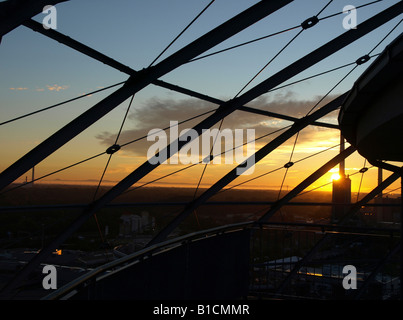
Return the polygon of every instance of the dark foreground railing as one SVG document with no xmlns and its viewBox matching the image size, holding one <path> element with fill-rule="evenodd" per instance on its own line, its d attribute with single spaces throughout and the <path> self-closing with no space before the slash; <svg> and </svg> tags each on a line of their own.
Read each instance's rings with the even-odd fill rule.
<svg viewBox="0 0 403 320">
<path fill-rule="evenodd" d="M 401 298 L 400 279 L 401 270 L 400 259 L 400 229 L 386 229 L 347 227 L 329 225 L 289 223 L 260 223 L 246 222 L 216 228 L 194 233 L 154 245 L 106 264 L 91 271 L 45 297 L 46 300 L 61 299 L 146 299 L 150 300 L 169 299 L 237 299 L 260 298 L 301 299 L 374 299 L 381 300 Z"/>
<path fill-rule="evenodd" d="M 400 259 L 400 230 L 348 227 L 340 227 L 312 224 L 264 224 L 251 236 L 251 282 L 249 295 L 260 297 L 273 297 L 301 299 L 375 299 L 380 300 L 397 299 L 401 296 L 400 285 L 401 264 Z"/>
<path fill-rule="evenodd" d="M 247 296 L 249 285 L 249 263 L 250 223 L 241 223 L 194 233 L 148 247 L 135 253 L 126 256 L 97 268 L 48 295 L 43 299 L 190 299 L 235 299 L 241 296 Z"/>
</svg>

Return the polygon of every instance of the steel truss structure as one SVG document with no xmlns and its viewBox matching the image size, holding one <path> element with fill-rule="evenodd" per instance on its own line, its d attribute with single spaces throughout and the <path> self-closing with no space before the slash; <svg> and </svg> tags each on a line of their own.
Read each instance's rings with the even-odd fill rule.
<svg viewBox="0 0 403 320">
<path fill-rule="evenodd" d="M 338 129 L 337 125 L 320 122 L 321 118 L 338 109 L 342 104 L 349 92 L 343 94 L 319 109 L 301 118 L 293 117 L 289 115 L 255 109 L 247 106 L 246 104 L 285 82 L 398 16 L 403 12 L 403 2 L 398 3 L 360 23 L 356 29 L 348 31 L 335 38 L 284 68 L 244 93 L 225 101 L 158 79 L 187 63 L 260 20 L 293 2 L 292 0 L 260 1 L 254 5 L 217 27 L 155 65 L 137 71 L 55 30 L 43 28 L 41 24 L 31 18 L 41 11 L 45 3 L 55 5 L 61 1 L 36 1 L 34 6 L 29 0 L 11 0 L 1 3 L 1 15 L 8 19 L 0 19 L 0 38 L 18 26 L 22 25 L 109 66 L 129 76 L 122 86 L 35 147 L 0 174 L 0 192 L 25 173 L 110 112 L 130 97 L 150 85 L 154 85 L 216 104 L 218 108 L 206 118 L 193 127 L 199 137 L 204 130 L 212 127 L 223 119 L 236 111 L 249 112 L 265 116 L 292 121 L 293 125 L 264 146 L 253 155 L 255 164 L 270 154 L 285 142 L 309 125 Z M 158 167 L 160 162 L 146 161 L 99 198 L 93 201 L 83 208 L 80 216 L 29 262 L 2 291 L 6 293 L 11 291 L 33 271 L 38 265 L 86 222 L 93 215 Z M 192 201 L 186 204 L 181 212 L 153 238 L 147 246 L 153 246 L 164 241 L 195 209 L 204 204 L 213 196 L 237 178 L 237 169 L 242 169 L 245 164 L 241 164 L 220 179 L 204 192 Z M 318 169 L 270 207 L 257 222 L 262 223 L 269 221 L 272 216 L 315 181 L 356 151 L 351 145 Z M 365 197 L 354 205 L 347 214 L 346 219 L 352 215 L 364 204 L 373 198 L 401 176 L 401 172 L 393 172 L 391 176 L 384 181 Z M 301 24 L 302 30 L 316 25 L 318 17 L 314 16 Z M 184 141 L 180 138 L 175 142 L 179 150 L 192 141 Z M 173 143 L 166 148 L 166 160 L 173 156 Z M 116 144 L 113 149 L 108 149 L 106 153 L 111 155 L 121 148 Z M 286 280 L 285 285 L 298 270 L 297 265 Z M 312 254 L 308 254 L 299 264 L 302 265 Z M 357 59 L 357 65 L 365 62 Z"/>
</svg>

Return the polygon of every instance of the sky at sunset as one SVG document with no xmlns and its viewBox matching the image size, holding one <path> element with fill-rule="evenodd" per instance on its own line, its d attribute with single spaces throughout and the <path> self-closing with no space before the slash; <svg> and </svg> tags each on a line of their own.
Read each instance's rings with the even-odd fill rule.
<svg viewBox="0 0 403 320">
<path fill-rule="evenodd" d="M 45 107 L 125 81 L 128 76 L 25 27 L 21 26 L 3 37 L 0 47 L 0 123 Z M 210 1 L 161 0 L 141 1 L 70 0 L 57 5 L 57 31 L 85 44 L 136 70 L 146 68 L 158 55 Z M 260 41 L 186 64 L 164 76 L 162 80 L 226 101 L 233 98 L 242 88 L 301 29 L 295 29 Z M 118 142 L 122 145 L 144 136 L 152 129 L 169 127 L 170 121 L 180 121 L 216 109 L 216 105 L 149 84 L 135 96 Z M 118 86 L 35 115 L 0 125 L 1 172 L 53 133 L 120 87 Z M 114 143 L 129 103 L 128 99 L 103 118 L 35 167 L 35 178 L 40 177 L 103 152 Z M 350 65 L 339 70 L 270 92 L 250 102 L 248 106 L 301 118 L 332 89 L 354 66 Z M 339 130 L 310 126 L 300 132 L 292 157 L 295 166 L 289 168 L 283 189 L 290 189 L 338 153 Z M 288 5 L 205 53 L 210 53 L 298 25 L 306 19 L 317 14 L 330 1 L 296 0 Z M 319 22 L 317 26 L 303 31 L 246 89 L 250 89 L 273 74 L 344 32 L 343 19 L 346 15 L 341 14 Z M 199 37 L 257 2 L 253 1 L 216 0 L 201 16 L 157 61 L 162 60 Z M 373 49 L 401 19 L 400 15 L 373 32 L 289 80 L 286 84 L 353 62 Z M 252 175 L 239 177 L 230 187 L 268 172 L 272 173 L 243 185 L 241 187 L 279 189 L 286 170 L 281 166 L 290 161 L 295 136 L 257 164 Z M 126 145 L 112 157 L 103 183 L 112 186 L 146 161 L 147 150 L 154 142 L 143 139 Z M 40 182 L 92 184 L 98 183 L 109 156 L 105 154 L 82 164 L 45 178 Z M 224 119 L 222 129 L 254 129 L 256 138 L 288 126 L 292 122 L 239 111 Z M 359 154 L 355 153 L 346 160 L 346 174 L 351 175 L 353 192 L 357 191 L 360 184 L 362 193 L 370 191 L 377 184 L 377 168 L 372 168 L 363 176 L 356 173 L 364 166 L 371 166 Z M 162 180 L 155 185 L 196 187 L 204 166 L 200 164 Z M 320 106 L 350 89 L 355 81 L 371 63 L 360 65 L 321 102 Z M 208 164 L 201 185 L 206 188 L 238 164 Z M 357 9 L 358 24 L 400 0 L 385 0 Z M 333 0 L 318 18 L 341 12 L 346 5 L 360 6 L 372 1 L 366 0 Z M 140 181 L 139 185 L 180 169 L 188 165 L 163 164 Z M 403 31 L 403 23 L 391 33 L 371 54 L 378 54 Z M 312 189 L 330 182 L 336 168 L 308 188 Z M 283 131 L 279 132 L 254 142 L 257 150 Z M 179 131 L 192 127 L 208 115 L 180 124 Z M 320 120 L 337 125 L 337 111 Z M 26 172 L 17 182 L 31 180 L 31 172 Z M 33 19 L 41 23 L 45 15 L 40 13 Z M 389 186 L 388 191 L 399 187 L 399 181 Z M 320 190 L 331 190 L 330 183 Z M 390 174 L 384 171 L 384 179 Z"/>
</svg>

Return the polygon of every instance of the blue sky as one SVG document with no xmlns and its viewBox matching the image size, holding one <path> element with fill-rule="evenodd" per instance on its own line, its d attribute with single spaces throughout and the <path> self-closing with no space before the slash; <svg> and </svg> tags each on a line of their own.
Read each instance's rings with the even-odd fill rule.
<svg viewBox="0 0 403 320">
<path fill-rule="evenodd" d="M 175 0 L 167 1 L 156 0 L 148 1 L 103 1 L 87 0 L 77 1 L 72 0 L 57 5 L 58 22 L 57 27 L 58 31 L 70 36 L 138 70 L 147 66 L 158 54 L 208 2 Z M 8 61 L 2 65 L 2 73 L 8 77 L 1 77 L 1 88 L 16 87 L 27 87 L 31 89 L 52 84 L 68 85 L 72 94 L 90 90 L 126 79 L 126 75 L 111 69 L 24 27 L 20 27 L 4 37 L 1 49 L 2 61 Z M 225 53 L 183 66 L 163 78 L 215 96 L 229 97 L 233 95 L 289 40 L 300 30 L 295 30 Z M 307 18 L 317 13 L 329 1 L 307 0 L 297 0 L 213 49 L 213 51 L 259 37 L 297 25 Z M 340 15 L 321 22 L 315 27 L 304 32 L 253 84 L 256 84 L 291 61 L 295 60 L 344 31 L 342 21 L 345 15 Z M 165 53 L 164 58 L 234 15 L 242 11 L 258 1 L 240 1 L 216 0 L 188 31 Z M 312 73 L 353 61 L 370 49 L 400 18 L 396 18 L 389 23 L 311 70 Z M 386 0 L 358 10 L 358 23 L 398 1 Z M 319 17 L 338 12 L 347 4 L 358 6 L 369 2 L 368 0 L 354 1 L 334 0 Z M 35 18 L 40 22 L 44 15 L 40 14 Z M 311 89 L 307 94 L 319 91 Z M 153 91 L 149 90 L 151 96 Z"/>
<path fill-rule="evenodd" d="M 1 122 L 6 120 L 127 79 L 126 75 L 22 26 L 4 36 L 0 48 L 0 70 Z M 161 0 L 137 1 L 72 0 L 57 5 L 57 30 L 137 70 L 147 67 L 165 47 L 210 1 Z M 163 80 L 224 100 L 232 97 L 300 30 L 296 29 L 243 47 L 187 64 L 164 76 Z M 6 152 L 0 164 L 0 170 L 3 170 L 59 128 L 110 93 L 113 89 L 22 120 L 11 123 L 0 127 L 0 144 Z M 298 25 L 306 19 L 318 13 L 329 1 L 309 0 L 297 0 L 209 51 L 211 52 Z M 116 132 L 129 102 L 126 102 L 44 162 L 49 164 L 44 173 L 101 152 L 105 149 L 96 136 L 105 131 Z M 279 70 L 345 31 L 342 24 L 345 15 L 339 15 L 322 21 L 316 26 L 303 32 L 247 89 L 251 88 Z M 207 10 L 158 61 L 168 56 L 192 41 L 258 1 L 216 0 Z M 290 80 L 296 80 L 352 62 L 372 49 L 400 20 L 399 16 L 367 36 Z M 295 100 L 312 100 L 327 93 L 352 67 L 348 67 L 338 71 L 276 92 L 285 95 L 290 93 Z M 151 85 L 137 94 L 132 109 L 143 109 L 153 99 L 187 99 L 186 96 Z M 399 0 L 385 0 L 357 10 L 358 24 Z M 352 1 L 334 0 L 318 18 L 342 11 L 345 5 L 359 6 L 371 2 L 367 0 Z M 369 63 L 360 67 L 332 93 L 336 94 L 348 90 Z M 378 53 L 403 30 L 401 24 L 373 53 Z M 34 19 L 41 22 L 45 15 L 39 14 Z M 136 123 L 129 121 L 126 125 L 130 130 Z M 100 160 L 98 170 L 103 166 Z M 162 127 L 169 123 L 160 123 Z"/>
</svg>

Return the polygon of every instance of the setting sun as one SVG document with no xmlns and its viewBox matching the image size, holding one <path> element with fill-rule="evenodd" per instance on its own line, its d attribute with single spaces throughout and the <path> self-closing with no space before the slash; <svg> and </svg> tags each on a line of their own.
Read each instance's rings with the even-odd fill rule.
<svg viewBox="0 0 403 320">
<path fill-rule="evenodd" d="M 332 174 L 331 178 L 332 182 L 334 180 L 339 180 L 340 179 L 340 175 L 338 173 L 334 173 L 335 174 Z"/>
</svg>

